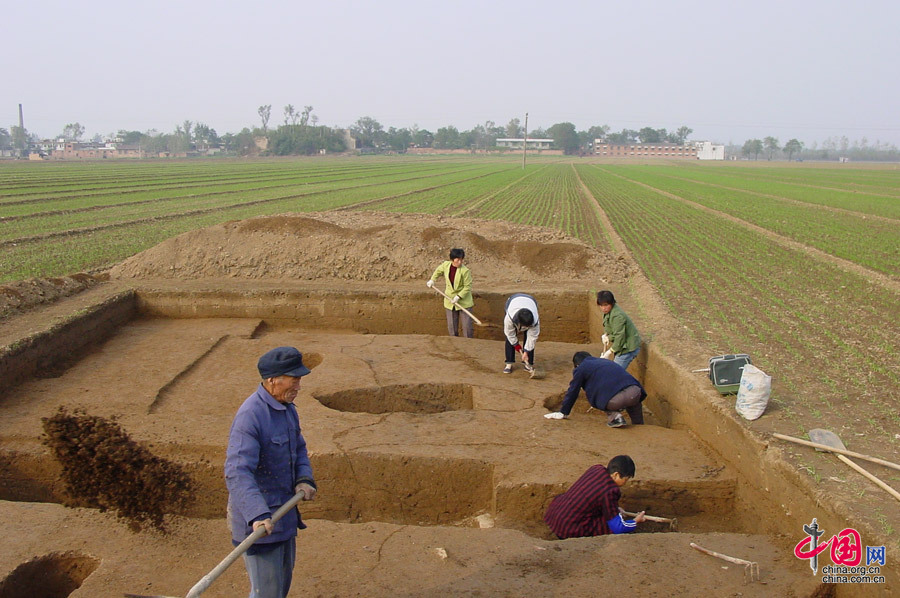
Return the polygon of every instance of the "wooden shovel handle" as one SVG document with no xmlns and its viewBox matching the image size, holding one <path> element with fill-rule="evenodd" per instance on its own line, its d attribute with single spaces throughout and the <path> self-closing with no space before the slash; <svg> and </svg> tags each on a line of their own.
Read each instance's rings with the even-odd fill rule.
<svg viewBox="0 0 900 598">
<path fill-rule="evenodd" d="M 195 598 L 204 592 L 227 568 L 253 545 L 258 539 L 266 534 L 266 530 L 264 526 L 260 526 L 254 531 L 214 568 L 199 581 L 194 586 L 187 594 L 185 598 Z M 301 500 L 306 495 L 302 490 L 296 494 L 283 505 L 273 514 L 272 519 L 273 524 L 279 520 Z"/>
<path fill-rule="evenodd" d="M 483 326 L 483 323 L 471 312 L 467 309 L 463 307 L 456 305 L 458 307 L 472 318 L 474 322 L 480 326 Z M 452 299 L 436 287 L 430 287 L 436 291 L 448 300 Z"/>
<path fill-rule="evenodd" d="M 885 460 L 851 451 L 817 443 L 777 433 L 771 434 L 776 438 L 794 443 L 803 445 L 838 454 L 865 460 L 898 470 L 900 470 L 900 465 Z"/>
<path fill-rule="evenodd" d="M 900 493 L 874 475 L 869 472 L 841 454 L 837 454 L 838 459 L 858 472 L 886 491 L 899 501 L 900 501 Z"/>
</svg>

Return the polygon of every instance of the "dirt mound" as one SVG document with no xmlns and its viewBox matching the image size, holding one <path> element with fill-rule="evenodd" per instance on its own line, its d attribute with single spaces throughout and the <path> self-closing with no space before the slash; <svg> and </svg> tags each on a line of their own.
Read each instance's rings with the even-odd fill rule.
<svg viewBox="0 0 900 598">
<path fill-rule="evenodd" d="M 187 473 L 178 465 L 153 455 L 145 448 L 136 443 L 114 422 L 79 412 L 70 415 L 62 406 L 54 416 L 42 419 L 44 431 L 43 441 L 52 451 L 62 466 L 62 476 L 67 492 L 73 499 L 85 501 L 92 506 L 115 510 L 118 516 L 127 520 L 134 529 L 138 530 L 148 523 L 161 531 L 165 531 L 163 516 L 185 506 L 192 495 L 192 482 Z"/>
<path fill-rule="evenodd" d="M 369 212 L 327 212 L 269 216 L 227 223 L 185 233 L 128 259 L 109 271 L 111 278 L 164 278 L 187 279 L 220 278 L 319 280 L 326 279 L 369 281 L 406 281 L 426 278 L 453 247 L 463 247 L 477 285 L 524 282 L 569 282 L 573 280 L 588 280 L 599 283 L 622 282 L 628 278 L 633 268 L 620 259 L 556 230 L 485 220 L 446 218 L 428 215 Z"/>
<path fill-rule="evenodd" d="M 41 304 L 52 302 L 60 298 L 72 295 L 91 287 L 98 283 L 104 277 L 96 277 L 84 273 L 80 273 L 69 276 L 56 278 L 37 278 L 20 281 L 0 286 L 0 319 L 14 315 Z"/>
</svg>

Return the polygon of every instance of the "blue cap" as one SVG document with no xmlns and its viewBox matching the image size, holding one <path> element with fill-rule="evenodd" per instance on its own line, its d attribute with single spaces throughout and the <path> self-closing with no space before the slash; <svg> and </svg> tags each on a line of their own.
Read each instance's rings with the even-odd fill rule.
<svg viewBox="0 0 900 598">
<path fill-rule="evenodd" d="M 310 370 L 303 364 L 302 355 L 296 348 L 284 346 L 272 349 L 261 357 L 258 362 L 258 368 L 260 375 L 263 379 L 285 375 L 296 377 L 301 377 L 310 373 Z"/>
</svg>

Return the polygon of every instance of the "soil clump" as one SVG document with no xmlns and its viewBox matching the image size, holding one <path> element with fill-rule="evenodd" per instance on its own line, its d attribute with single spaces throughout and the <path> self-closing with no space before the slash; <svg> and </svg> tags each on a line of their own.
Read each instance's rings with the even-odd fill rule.
<svg viewBox="0 0 900 598">
<path fill-rule="evenodd" d="M 56 414 L 42 419 L 44 432 L 43 443 L 49 447 L 62 466 L 62 477 L 67 493 L 72 499 L 70 506 L 97 505 L 101 510 L 112 509 L 136 532 L 149 525 L 165 533 L 164 515 L 181 510 L 188 502 L 193 494 L 193 482 L 181 466 L 152 454 L 149 450 L 133 441 L 117 423 L 97 416 L 91 416 L 79 410 L 70 414 L 65 407 L 60 407 Z"/>
</svg>

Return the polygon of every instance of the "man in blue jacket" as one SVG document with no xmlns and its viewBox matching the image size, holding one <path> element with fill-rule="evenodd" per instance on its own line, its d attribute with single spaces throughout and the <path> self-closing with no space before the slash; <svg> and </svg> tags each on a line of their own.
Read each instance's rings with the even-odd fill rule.
<svg viewBox="0 0 900 598">
<path fill-rule="evenodd" d="M 251 584 L 251 597 L 266 598 L 284 598 L 289 592 L 295 559 L 297 530 L 306 528 L 296 507 L 273 524 L 271 515 L 295 494 L 303 493 L 302 500 L 313 500 L 317 491 L 296 409 L 292 402 L 298 393 L 301 377 L 311 373 L 303 364 L 302 354 L 294 347 L 278 347 L 264 354 L 258 361 L 258 369 L 262 380 L 255 393 L 246 399 L 237 412 L 231 427 L 225 465 L 226 485 L 229 493 L 228 514 L 233 544 L 237 545 L 259 527 L 265 527 L 267 534 L 259 539 L 246 553 L 244 558 Z"/>
<path fill-rule="evenodd" d="M 559 412 L 547 413 L 544 417 L 548 419 L 564 419 L 568 417 L 579 395 L 580 389 L 584 389 L 588 401 L 592 407 L 606 411 L 608 419 L 607 425 L 614 428 L 628 425 L 619 411 L 626 409 L 633 425 L 643 424 L 642 402 L 647 396 L 640 383 L 623 368 L 614 362 L 606 359 L 593 357 L 590 353 L 582 351 L 574 354 L 573 359 L 574 368 L 573 376 Z"/>
</svg>

